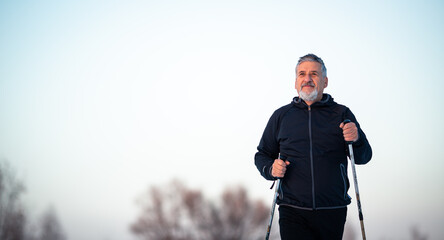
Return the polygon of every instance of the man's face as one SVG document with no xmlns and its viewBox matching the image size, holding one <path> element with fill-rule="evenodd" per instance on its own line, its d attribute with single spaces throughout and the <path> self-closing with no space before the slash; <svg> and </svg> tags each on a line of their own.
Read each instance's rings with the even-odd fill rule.
<svg viewBox="0 0 444 240">
<path fill-rule="evenodd" d="M 322 71 L 321 64 L 317 62 L 306 61 L 301 63 L 298 67 L 296 73 L 296 80 L 295 87 L 299 95 L 299 96 L 306 101 L 313 102 L 319 101 L 322 97 L 323 91 L 327 87 L 328 83 L 328 78 L 323 76 Z M 310 99 L 304 99 L 308 97 Z"/>
</svg>

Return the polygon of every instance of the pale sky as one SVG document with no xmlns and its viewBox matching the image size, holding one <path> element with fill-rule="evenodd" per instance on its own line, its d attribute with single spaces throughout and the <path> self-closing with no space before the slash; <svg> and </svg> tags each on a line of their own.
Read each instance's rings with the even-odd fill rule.
<svg viewBox="0 0 444 240">
<path fill-rule="evenodd" d="M 299 57 L 312 52 L 323 58 L 328 71 L 329 85 L 325 91 L 353 111 L 372 145 L 374 154 L 371 163 L 356 168 L 368 239 L 408 239 L 410 227 L 415 225 L 432 240 L 444 238 L 444 176 L 444 149 L 442 145 L 444 114 L 442 90 L 444 83 L 439 73 L 444 67 L 444 4 L 440 1 L 297 1 L 0 1 L 0 159 L 8 160 L 28 187 L 24 200 L 30 212 L 36 216 L 50 205 L 54 207 L 69 239 L 93 240 L 98 239 L 134 239 L 128 226 L 137 219 L 138 209 L 135 201 L 149 186 L 159 186 L 177 178 L 193 188 L 203 189 L 209 197 L 217 196 L 224 188 L 240 184 L 248 187 L 250 195 L 271 204 L 273 193 L 254 165 L 254 155 L 265 125 L 274 110 L 290 102 L 297 93 L 294 89 L 294 67 Z M 347 221 L 359 231 L 353 187 L 348 192 L 353 198 Z"/>
</svg>

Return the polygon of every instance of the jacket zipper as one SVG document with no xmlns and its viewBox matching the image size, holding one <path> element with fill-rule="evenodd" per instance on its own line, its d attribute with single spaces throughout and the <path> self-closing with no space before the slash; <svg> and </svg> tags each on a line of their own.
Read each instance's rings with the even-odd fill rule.
<svg viewBox="0 0 444 240">
<path fill-rule="evenodd" d="M 312 184 L 312 189 L 313 207 L 314 211 L 316 209 L 315 194 L 314 169 L 313 151 L 312 134 L 312 130 L 311 121 L 312 123 L 311 114 L 311 106 L 308 106 L 309 120 L 308 125 L 309 123 L 309 133 L 310 151 L 311 170 Z"/>
</svg>

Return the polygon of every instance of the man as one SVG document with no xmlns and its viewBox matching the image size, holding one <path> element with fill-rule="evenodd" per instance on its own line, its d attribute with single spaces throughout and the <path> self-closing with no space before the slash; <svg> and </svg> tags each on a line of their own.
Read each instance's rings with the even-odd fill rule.
<svg viewBox="0 0 444 240">
<path fill-rule="evenodd" d="M 281 239 L 330 239 L 342 239 L 347 210 L 347 206 L 352 201 L 347 192 L 349 188 L 349 181 L 347 175 L 347 147 L 346 142 L 353 141 L 355 164 L 365 164 L 370 161 L 372 154 L 371 148 L 364 133 L 352 112 L 346 107 L 336 103 L 330 95 L 323 93 L 328 84 L 327 71 L 322 59 L 313 54 L 309 54 L 300 58 L 296 67 L 296 78 L 295 87 L 300 97 L 295 97 L 291 103 L 276 110 L 269 120 L 259 144 L 258 151 L 255 156 L 255 163 L 262 176 L 268 180 L 283 178 L 278 201 L 279 207 L 279 219 Z M 342 123 L 347 119 L 352 121 L 346 124 Z"/>
</svg>

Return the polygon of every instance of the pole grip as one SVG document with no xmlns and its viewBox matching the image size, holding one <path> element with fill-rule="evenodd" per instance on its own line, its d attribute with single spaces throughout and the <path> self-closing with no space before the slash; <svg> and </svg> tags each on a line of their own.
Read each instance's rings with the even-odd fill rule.
<svg viewBox="0 0 444 240">
<path fill-rule="evenodd" d="M 343 121 L 344 125 L 351 122 L 351 120 L 350 119 L 346 119 Z M 354 142 L 352 141 L 346 141 L 347 144 L 351 144 Z"/>
<path fill-rule="evenodd" d="M 280 153 L 278 159 L 279 157 L 279 159 L 284 161 L 284 163 L 287 159 L 287 157 L 281 154 Z M 282 177 L 277 178 L 280 179 L 282 179 Z"/>
</svg>

